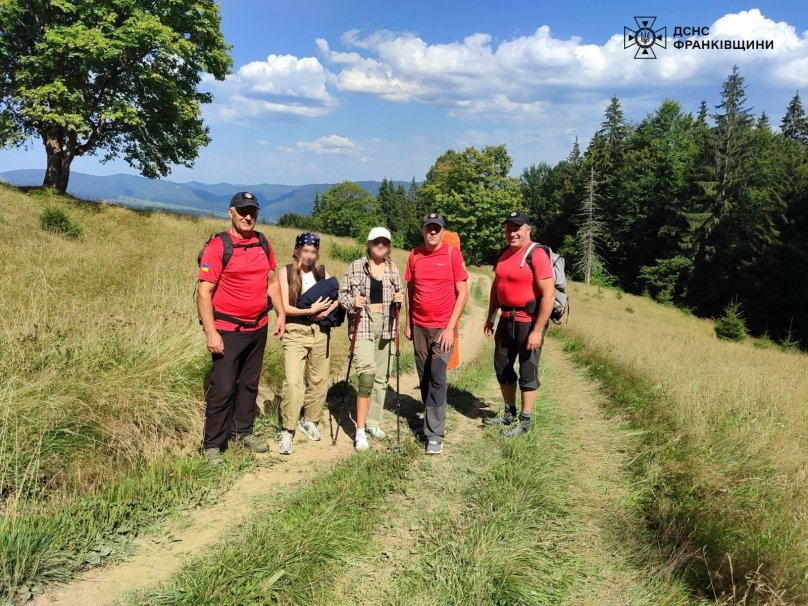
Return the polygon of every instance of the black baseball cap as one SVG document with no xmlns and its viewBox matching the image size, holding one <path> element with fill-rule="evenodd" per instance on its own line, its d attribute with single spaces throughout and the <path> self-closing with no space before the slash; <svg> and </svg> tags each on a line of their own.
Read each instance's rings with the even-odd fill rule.
<svg viewBox="0 0 808 606">
<path fill-rule="evenodd" d="M 527 215 L 521 211 L 513 211 L 507 215 L 503 221 L 503 224 L 510 222 L 520 227 L 525 224 L 530 225 L 530 221 Z"/>
<path fill-rule="evenodd" d="M 443 228 L 445 226 L 445 222 L 442 216 L 436 213 L 429 213 L 423 217 L 422 222 L 422 228 L 430 224 L 436 224 Z"/>
<path fill-rule="evenodd" d="M 255 195 L 249 192 L 236 192 L 231 199 L 229 206 L 237 208 L 247 207 L 251 206 L 252 207 L 259 208 L 259 202 Z"/>
</svg>

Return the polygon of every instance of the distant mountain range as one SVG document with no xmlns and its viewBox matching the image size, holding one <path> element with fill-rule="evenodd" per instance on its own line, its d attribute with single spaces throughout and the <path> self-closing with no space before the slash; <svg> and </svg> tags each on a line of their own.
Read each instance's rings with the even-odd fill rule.
<svg viewBox="0 0 808 606">
<path fill-rule="evenodd" d="M 326 183 L 301 185 L 265 184 L 232 184 L 228 183 L 208 184 L 195 181 L 180 183 L 164 180 L 155 180 L 133 175 L 121 174 L 106 176 L 96 176 L 71 171 L 68 193 L 78 198 L 90 200 L 101 200 L 141 209 L 160 209 L 189 214 L 208 215 L 223 215 L 231 197 L 236 191 L 250 191 L 258 197 L 261 205 L 261 218 L 272 222 L 286 212 L 294 212 L 305 215 L 311 212 L 316 192 L 323 195 L 333 184 Z M 43 182 L 44 170 L 22 169 L 0 173 L 0 180 L 19 186 L 38 186 Z M 377 195 L 380 181 L 356 181 L 358 185 L 373 195 Z"/>
</svg>

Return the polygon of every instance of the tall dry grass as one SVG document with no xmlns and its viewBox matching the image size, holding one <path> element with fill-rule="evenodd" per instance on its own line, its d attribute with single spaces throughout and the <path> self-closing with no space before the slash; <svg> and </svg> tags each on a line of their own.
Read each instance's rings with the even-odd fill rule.
<svg viewBox="0 0 808 606">
<path fill-rule="evenodd" d="M 0 600 L 30 591 L 32 586 L 64 579 L 114 544 L 173 509 L 195 503 L 249 464 L 236 452 L 223 473 L 215 473 L 194 454 L 201 440 L 205 386 L 210 364 L 193 297 L 197 273 L 196 254 L 209 235 L 226 228 L 226 221 L 153 213 L 138 213 L 117 206 L 82 202 L 42 190 L 23 191 L 0 184 L 0 509 Z M 271 339 L 266 351 L 261 393 L 278 392 L 283 379 L 282 343 Z M 275 250 L 279 265 L 290 261 L 296 231 L 261 225 Z M 65 213 L 79 235 L 71 238 L 41 229 L 38 218 L 44 208 Z M 332 373 L 335 378 L 344 372 L 348 342 L 344 327 L 331 336 Z M 323 237 L 323 260 L 331 273 L 341 276 L 346 263 L 328 256 L 334 242 L 348 248 L 350 241 Z M 396 261 L 403 264 L 405 252 L 397 250 Z"/>
<path fill-rule="evenodd" d="M 223 221 L 154 213 L 138 213 L 117 206 L 79 202 L 44 191 L 24 192 L 0 185 L 0 449 L 0 496 L 36 496 L 83 493 L 114 481 L 133 463 L 172 452 L 190 452 L 198 446 L 202 430 L 204 384 L 210 366 L 193 299 L 197 252 L 209 235 L 227 226 Z M 83 232 L 77 240 L 42 231 L 36 219 L 45 206 L 64 209 Z M 279 390 L 283 371 L 281 344 L 274 340 L 267 348 L 263 387 Z M 262 226 L 275 250 L 280 265 L 290 261 L 296 231 Z M 344 367 L 348 343 L 342 328 L 332 338 L 332 370 L 337 376 Z M 346 264 L 327 255 L 332 241 L 349 242 L 324 236 L 322 257 L 330 272 L 340 277 Z M 395 259 L 403 264 L 404 252 L 398 251 Z"/>
<path fill-rule="evenodd" d="M 639 455 L 647 481 L 655 482 L 654 501 L 648 504 L 650 519 L 666 541 L 688 551 L 691 556 L 685 566 L 701 585 L 728 594 L 752 583 L 762 599 L 783 590 L 795 604 L 808 600 L 808 414 L 808 356 L 719 340 L 714 336 L 713 323 L 640 297 L 574 284 L 571 291 L 573 312 L 564 331 L 574 339 L 573 348 L 611 388 L 623 412 L 647 430 L 645 451 Z"/>
</svg>

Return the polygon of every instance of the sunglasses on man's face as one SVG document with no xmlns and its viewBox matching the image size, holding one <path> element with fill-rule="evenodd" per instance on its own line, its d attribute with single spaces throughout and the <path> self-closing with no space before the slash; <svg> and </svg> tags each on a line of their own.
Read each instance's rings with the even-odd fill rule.
<svg viewBox="0 0 808 606">
<path fill-rule="evenodd" d="M 249 206 L 244 207 L 234 207 L 235 211 L 242 217 L 250 215 L 253 216 L 258 216 L 258 208 Z"/>
<path fill-rule="evenodd" d="M 438 233 L 442 231 L 443 229 L 444 228 L 439 225 L 435 224 L 429 224 L 425 226 L 425 230 L 430 233 Z"/>
<path fill-rule="evenodd" d="M 387 247 L 391 244 L 390 243 L 387 239 L 381 238 L 372 241 L 372 245 L 375 246 L 382 246 Z"/>
</svg>

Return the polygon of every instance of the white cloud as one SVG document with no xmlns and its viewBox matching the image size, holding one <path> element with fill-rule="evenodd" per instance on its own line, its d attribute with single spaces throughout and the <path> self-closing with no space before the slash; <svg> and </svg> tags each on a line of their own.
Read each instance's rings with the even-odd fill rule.
<svg viewBox="0 0 808 606">
<path fill-rule="evenodd" d="M 563 99 L 576 91 L 628 90 L 633 91 L 703 81 L 704 77 L 725 76 L 732 64 L 738 63 L 745 74 L 758 70 L 760 76 L 776 86 L 808 85 L 808 31 L 800 36 L 791 24 L 769 20 L 757 9 L 724 15 L 711 25 L 709 39 L 773 40 L 775 49 L 743 51 L 676 49 L 672 46 L 673 23 L 668 28 L 668 49 L 656 49 L 659 59 L 652 61 L 634 61 L 632 50 L 624 49 L 622 33 L 613 35 L 602 44 L 584 43 L 579 37 L 555 38 L 544 24 L 531 34 L 495 43 L 489 33 L 474 33 L 456 42 L 430 43 L 412 33 L 381 30 L 362 35 L 357 29 L 342 34 L 341 42 L 350 52 L 335 52 L 325 39 L 316 40 L 320 56 L 334 71 L 334 83 L 338 91 L 373 95 L 388 101 L 425 103 L 448 107 L 450 116 L 529 119 L 541 114 L 552 100 Z"/>
<path fill-rule="evenodd" d="M 242 66 L 222 83 L 208 82 L 215 95 L 214 115 L 228 122 L 239 122 L 261 117 L 316 117 L 328 114 L 337 106 L 337 100 L 328 90 L 327 84 L 333 77 L 315 56 L 299 58 L 293 55 L 280 55 L 270 54 L 265 60 L 250 62 Z"/>
<path fill-rule="evenodd" d="M 296 147 L 284 146 L 277 147 L 278 150 L 285 153 L 311 153 L 315 154 L 348 155 L 358 156 L 362 153 L 362 148 L 347 137 L 331 134 L 333 135 L 322 136 L 313 141 L 297 141 Z"/>
<path fill-rule="evenodd" d="M 258 119 L 300 119 L 324 116 L 336 110 L 339 93 L 371 95 L 387 102 L 428 104 L 446 108 L 452 118 L 528 122 L 553 116 L 556 107 L 574 102 L 576 94 L 616 93 L 625 99 L 677 86 L 702 86 L 726 75 L 733 64 L 741 65 L 742 73 L 772 86 L 794 88 L 808 85 L 808 32 L 798 33 L 792 24 L 770 20 L 757 9 L 726 14 L 711 24 L 709 40 L 773 40 L 775 49 L 742 51 L 674 49 L 673 24 L 659 21 L 658 26 L 668 25 L 668 49 L 656 49 L 658 60 L 636 61 L 632 49 L 624 49 L 622 31 L 599 44 L 582 41 L 581 37 L 555 38 L 546 24 L 529 34 L 496 41 L 490 33 L 477 32 L 455 41 L 440 43 L 428 42 L 414 33 L 380 30 L 364 33 L 354 29 L 343 33 L 336 49 L 324 38 L 316 38 L 317 57 L 271 54 L 265 60 L 246 63 L 221 84 L 205 77 L 205 83 L 217 97 L 209 113 L 226 122 L 249 122 Z"/>
</svg>

